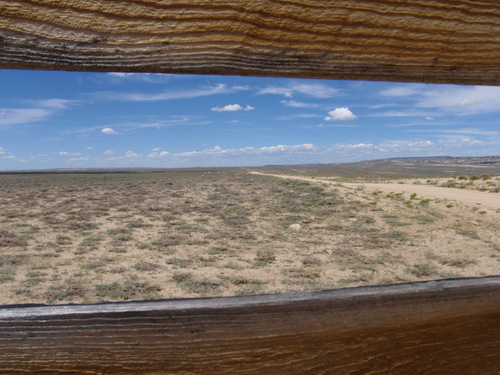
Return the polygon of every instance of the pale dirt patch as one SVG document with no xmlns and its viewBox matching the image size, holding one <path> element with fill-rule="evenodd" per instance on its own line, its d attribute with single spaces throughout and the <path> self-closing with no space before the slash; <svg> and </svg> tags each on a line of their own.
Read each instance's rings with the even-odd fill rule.
<svg viewBox="0 0 500 375">
<path fill-rule="evenodd" d="M 275 174 L 255 172 L 249 172 L 253 174 L 264 175 L 311 182 L 316 182 L 363 189 L 365 188 L 370 191 L 375 191 L 379 190 L 386 193 L 407 193 L 411 194 L 416 193 L 419 198 L 424 198 L 452 200 L 471 205 L 480 205 L 482 209 L 496 210 L 500 210 L 500 195 L 498 194 L 465 189 L 448 188 L 435 186 L 430 186 L 419 184 L 415 184 L 415 181 L 421 182 L 421 180 L 410 180 L 408 183 L 366 183 L 362 182 L 358 183 L 341 183 L 328 179 L 307 177 L 292 175 Z"/>
</svg>

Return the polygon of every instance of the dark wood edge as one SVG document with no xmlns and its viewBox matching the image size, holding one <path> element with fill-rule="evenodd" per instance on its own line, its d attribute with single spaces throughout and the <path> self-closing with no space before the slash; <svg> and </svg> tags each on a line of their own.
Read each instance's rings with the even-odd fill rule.
<svg viewBox="0 0 500 375">
<path fill-rule="evenodd" d="M 345 309 L 346 303 L 353 308 L 357 305 L 376 304 L 392 300 L 402 301 L 424 299 L 428 301 L 435 298 L 439 300 L 458 298 L 462 295 L 470 295 L 471 291 L 485 293 L 500 292 L 500 276 L 487 276 L 489 277 L 451 279 L 388 285 L 347 288 L 306 293 L 292 293 L 229 297 L 174 299 L 147 301 L 113 302 L 98 304 L 35 305 L 0 305 L 0 321 L 23 319 L 39 319 L 72 315 L 101 314 L 163 312 L 193 311 L 211 309 L 231 309 L 260 307 L 283 307 L 306 303 L 320 303 L 329 302 L 334 305 L 340 302 Z"/>
</svg>

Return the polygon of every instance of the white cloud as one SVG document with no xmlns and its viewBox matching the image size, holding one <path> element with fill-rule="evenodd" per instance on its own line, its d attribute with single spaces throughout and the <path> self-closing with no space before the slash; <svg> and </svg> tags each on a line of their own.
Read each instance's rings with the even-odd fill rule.
<svg viewBox="0 0 500 375">
<path fill-rule="evenodd" d="M 347 144 L 338 144 L 330 146 L 318 146 L 313 144 L 283 145 L 266 146 L 258 148 L 249 146 L 240 148 L 224 148 L 217 146 L 202 150 L 177 153 L 155 152 L 148 155 L 150 162 L 160 166 L 202 166 L 284 164 L 346 162 L 382 158 L 413 156 L 431 156 L 461 152 L 468 147 L 482 147 L 487 145 L 472 138 L 463 137 L 451 139 L 443 139 L 438 142 L 427 140 L 418 140 L 412 141 L 402 140 L 390 141 L 378 144 L 366 142 Z"/>
<path fill-rule="evenodd" d="M 351 121 L 357 118 L 347 107 L 344 107 L 340 108 L 336 108 L 335 110 L 328 112 L 329 116 L 325 117 L 326 122 L 327 121 Z"/>
<path fill-rule="evenodd" d="M 265 88 L 258 91 L 257 94 L 263 95 L 266 94 L 284 95 L 286 97 L 292 97 L 293 93 L 291 92 L 290 88 L 284 87 L 277 87 L 269 86 Z"/>
<path fill-rule="evenodd" d="M 457 104 L 462 107 L 475 105 L 480 103 L 476 100 L 472 100 L 468 98 L 466 98 L 459 102 L 461 103 Z"/>
<path fill-rule="evenodd" d="M 68 104 L 75 103 L 78 101 L 62 99 L 54 98 L 53 99 L 43 100 L 39 101 L 38 104 L 39 105 L 46 108 L 59 109 L 66 109 L 68 106 Z"/>
<path fill-rule="evenodd" d="M 419 93 L 419 89 L 423 86 L 420 85 L 414 84 L 413 85 L 409 85 L 399 86 L 388 89 L 381 92 L 381 95 L 385 96 L 396 97 L 405 97 L 415 95 Z"/>
<path fill-rule="evenodd" d="M 156 152 L 162 150 L 159 148 L 154 148 L 151 150 Z"/>
<path fill-rule="evenodd" d="M 485 142 L 469 138 L 463 138 L 462 141 L 462 143 L 466 143 L 470 145 L 481 145 L 485 143 Z"/>
<path fill-rule="evenodd" d="M 360 144 L 349 145 L 345 145 L 353 149 L 373 149 L 374 147 L 374 145 L 372 144 L 358 143 Z"/>
<path fill-rule="evenodd" d="M 234 86 L 231 88 L 236 91 L 247 91 L 251 90 L 251 87 L 247 85 L 244 86 L 238 85 Z"/>
<path fill-rule="evenodd" d="M 482 140 L 476 139 L 470 136 L 457 134 L 443 134 L 439 136 L 439 141 L 443 146 L 443 148 L 446 152 L 446 154 L 450 154 L 450 151 L 455 150 L 461 150 L 466 149 L 473 150 L 478 147 L 481 148 L 470 153 L 474 155 L 482 154 L 486 155 L 489 153 L 484 151 L 487 147 L 494 146 L 494 150 L 498 150 L 497 146 L 500 145 L 500 139 L 494 138 L 487 140 Z"/>
<path fill-rule="evenodd" d="M 88 156 L 87 157 L 71 158 L 68 160 L 68 163 L 82 162 L 87 161 L 90 159 Z"/>
<path fill-rule="evenodd" d="M 170 118 L 162 118 L 158 120 L 135 121 L 117 123 L 113 124 L 108 124 L 108 127 L 103 129 L 102 126 L 98 126 L 86 128 L 65 130 L 60 132 L 60 134 L 64 135 L 92 133 L 98 130 L 105 134 L 120 134 L 146 128 L 154 128 L 158 129 L 162 128 L 178 126 L 200 126 L 210 124 L 213 122 L 205 120 L 200 120 L 201 117 L 193 115 L 194 116 L 188 116 L 184 115 L 182 116 L 170 116 Z M 120 132 L 111 133 L 111 130 L 115 131 L 115 127 L 120 127 Z M 105 129 L 112 129 L 104 132 Z"/>
<path fill-rule="evenodd" d="M 494 86 L 473 86 L 439 85 L 414 84 L 392 88 L 381 92 L 381 95 L 398 98 L 405 97 L 409 100 L 414 100 L 414 107 L 442 111 L 441 114 L 472 115 L 491 112 L 500 111 L 500 87 Z M 409 110 L 410 115 L 415 111 Z"/>
<path fill-rule="evenodd" d="M 318 98 L 330 98 L 334 96 L 338 93 L 338 90 L 323 84 L 309 84 L 303 83 L 301 84 L 297 84 L 292 87 L 294 92 L 296 92 L 313 97 Z"/>
<path fill-rule="evenodd" d="M 102 133 L 110 135 L 113 135 L 120 134 L 113 129 L 111 128 L 105 128 L 101 130 Z"/>
<path fill-rule="evenodd" d="M 424 116 L 425 117 L 429 117 L 428 112 L 424 112 L 420 110 L 407 109 L 409 110 L 399 111 L 395 111 L 377 112 L 373 114 L 368 115 L 368 117 L 420 117 Z"/>
<path fill-rule="evenodd" d="M 347 144 L 338 144 L 328 148 L 328 151 L 340 158 L 349 158 L 351 160 L 357 160 L 392 157 L 419 155 L 426 156 L 439 154 L 440 147 L 431 141 L 427 140 L 425 141 L 417 141 L 413 142 L 409 141 L 394 141 L 390 143 L 384 143 L 376 145 L 369 143 Z"/>
<path fill-rule="evenodd" d="M 429 148 L 433 148 L 435 147 L 435 143 L 431 141 L 428 140 L 426 141 L 409 142 L 408 144 L 408 148 L 411 149 L 412 152 L 421 151 L 422 151 Z"/>
<path fill-rule="evenodd" d="M 3 152 L 3 148 L 0 147 L 0 159 L 15 162 L 19 162 L 24 163 L 28 160 L 19 158 L 14 155 L 10 154 L 11 153 L 7 154 L 4 150 Z"/>
<path fill-rule="evenodd" d="M 228 88 L 225 84 L 218 84 L 215 86 L 210 86 L 197 89 L 168 91 L 156 94 L 140 93 L 114 92 L 98 92 L 93 94 L 97 99 L 112 100 L 118 100 L 139 102 L 150 101 L 159 101 L 177 99 L 189 99 L 220 94 L 228 93 L 234 91 L 234 87 L 233 89 Z"/>
<path fill-rule="evenodd" d="M 416 132 L 421 133 L 431 133 L 452 134 L 475 135 L 480 135 L 485 136 L 496 137 L 500 136 L 498 131 L 493 131 L 483 130 L 475 128 L 465 128 L 463 129 L 427 129 L 411 130 L 407 130 L 407 132 L 416 133 Z"/>
<path fill-rule="evenodd" d="M 63 156 L 80 156 L 83 154 L 79 153 L 71 153 L 64 151 L 62 151 L 58 153 L 60 154 L 58 155 Z"/>
<path fill-rule="evenodd" d="M 244 109 L 238 104 L 230 104 L 223 107 L 215 107 L 211 108 L 212 111 L 216 111 L 220 112 L 227 111 L 238 111 Z"/>
<path fill-rule="evenodd" d="M 112 78 L 108 80 L 113 83 L 120 82 L 124 80 L 131 80 L 144 82 L 154 84 L 164 83 L 170 81 L 171 78 L 176 77 L 171 74 L 159 73 L 135 73 L 115 72 L 107 73 L 107 76 Z"/>
<path fill-rule="evenodd" d="M 18 162 L 26 162 L 28 161 L 24 159 L 20 159 L 13 155 L 8 155 L 6 156 L 1 156 L 2 159 Z"/>
<path fill-rule="evenodd" d="M 246 111 L 255 110 L 255 108 L 247 104 L 245 108 L 238 104 L 230 104 L 223 107 L 215 107 L 211 108 L 212 111 L 223 112 L 228 111 L 226 112 L 231 112 L 243 110 Z"/>
<path fill-rule="evenodd" d="M 296 108 L 307 108 L 311 109 L 319 107 L 319 105 L 312 103 L 306 103 L 300 102 L 293 100 L 283 100 L 280 102 L 286 106 Z"/>
<path fill-rule="evenodd" d="M 158 82 L 153 79 L 155 78 L 158 79 L 166 78 L 170 78 L 174 75 L 170 74 L 164 73 L 138 73 L 118 72 L 111 72 L 106 74 L 109 75 L 107 76 L 122 78 L 133 78 L 142 80 L 151 83 Z"/>
<path fill-rule="evenodd" d="M 127 151 L 125 155 L 126 158 L 133 158 L 143 156 L 141 155 L 140 155 L 132 151 Z"/>
<path fill-rule="evenodd" d="M 280 145 L 268 147 L 263 147 L 259 149 L 258 148 L 259 152 L 269 153 L 282 152 L 287 152 L 308 151 L 312 151 L 318 149 L 312 144 L 302 144 L 300 145 Z"/>
<path fill-rule="evenodd" d="M 0 109 L 0 127 L 7 127 L 13 125 L 19 125 L 46 120 L 50 116 L 58 112 L 58 111 L 66 109 L 70 103 L 75 103 L 78 101 L 54 98 L 52 99 L 42 100 L 36 101 L 32 101 L 33 107 L 31 108 L 4 108 Z"/>
<path fill-rule="evenodd" d="M 166 151 L 161 151 L 163 152 L 154 152 L 148 155 L 149 158 L 160 158 L 165 157 L 171 155 L 170 153 Z"/>
<path fill-rule="evenodd" d="M 106 74 L 110 76 L 121 77 L 128 77 L 137 75 L 140 73 L 135 73 L 117 72 L 111 72 Z M 143 73 L 141 74 L 149 75 L 149 73 Z"/>
<path fill-rule="evenodd" d="M 364 143 L 348 144 L 339 144 L 329 147 L 310 144 L 268 146 L 257 148 L 251 146 L 235 149 L 225 149 L 219 146 L 199 151 L 192 151 L 175 154 L 165 154 L 162 159 L 157 152 L 149 156 L 161 163 L 179 165 L 251 165 L 274 164 L 317 163 L 325 163 L 343 161 L 353 161 L 383 157 L 415 155 L 435 155 L 440 148 L 431 141 L 417 141 L 413 142 L 403 141 L 395 141 L 381 144 Z"/>
<path fill-rule="evenodd" d="M 292 82 L 287 86 L 269 86 L 265 88 L 258 91 L 257 94 L 263 95 L 264 94 L 270 94 L 283 95 L 289 98 L 293 97 L 297 93 L 317 98 L 330 98 L 336 95 L 340 91 L 324 84 L 316 84 L 296 82 Z"/>
<path fill-rule="evenodd" d="M 2 109 L 0 119 L 0 127 L 6 127 L 12 125 L 18 125 L 40 121 L 45 120 L 48 116 L 52 114 L 53 112 L 47 109 L 41 108 L 32 108 L 12 109 L 6 108 Z"/>
<path fill-rule="evenodd" d="M 190 157 L 209 156 L 228 156 L 232 157 L 241 156 L 249 156 L 281 154 L 290 154 L 299 152 L 311 152 L 318 148 L 312 144 L 302 144 L 300 145 L 279 145 L 259 148 L 247 147 L 236 149 L 224 149 L 218 146 L 200 151 L 193 151 L 176 154 L 171 154 L 174 156 Z"/>
<path fill-rule="evenodd" d="M 485 112 L 500 111 L 500 87 L 488 86 L 455 86 L 445 85 L 443 86 L 437 86 L 429 90 L 422 91 L 416 105 L 423 108 L 431 108 L 454 112 L 461 114 L 476 114 Z"/>
<path fill-rule="evenodd" d="M 115 152 L 112 150 L 107 150 L 102 154 L 107 155 L 113 155 Z"/>
</svg>

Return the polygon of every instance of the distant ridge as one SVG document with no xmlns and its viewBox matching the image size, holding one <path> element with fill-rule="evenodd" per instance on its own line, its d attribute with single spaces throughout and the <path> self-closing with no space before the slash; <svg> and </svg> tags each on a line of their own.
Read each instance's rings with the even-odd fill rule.
<svg viewBox="0 0 500 375">
<path fill-rule="evenodd" d="M 268 165 L 258 169 L 265 170 L 285 171 L 290 172 L 294 171 L 308 174 L 329 175 L 333 174 L 340 175 L 357 175 L 361 174 L 391 177 L 400 176 L 417 177 L 447 176 L 464 175 L 500 175 L 500 156 L 462 157 L 440 156 L 435 156 L 431 157 L 402 157 L 372 160 L 367 160 L 358 162 L 344 163 L 312 164 L 277 166 Z"/>
<path fill-rule="evenodd" d="M 0 174 L 101 174 L 128 173 L 159 173 L 171 171 L 180 172 L 210 172 L 234 170 L 249 170 L 300 171 L 301 173 L 353 175 L 364 174 L 372 174 L 390 176 L 405 174 L 413 176 L 431 176 L 435 175 L 446 176 L 452 176 L 460 174 L 483 174 L 500 175 L 500 156 L 463 157 L 441 156 L 434 156 L 430 157 L 401 157 L 381 159 L 367 160 L 357 162 L 339 163 L 303 164 L 276 165 L 229 167 L 218 166 L 210 167 L 170 168 L 150 168 L 146 167 L 134 168 L 58 168 L 39 170 L 22 170 L 0 171 Z"/>
</svg>

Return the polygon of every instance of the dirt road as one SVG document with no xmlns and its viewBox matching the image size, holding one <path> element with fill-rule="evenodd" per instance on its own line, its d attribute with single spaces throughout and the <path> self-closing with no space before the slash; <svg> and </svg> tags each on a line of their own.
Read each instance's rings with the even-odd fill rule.
<svg viewBox="0 0 500 375">
<path fill-rule="evenodd" d="M 427 185 L 403 184 L 395 183 L 341 183 L 341 186 L 350 187 L 362 187 L 368 191 L 381 191 L 385 193 L 407 193 L 411 194 L 416 193 L 418 198 L 429 199 L 447 199 L 471 205 L 478 205 L 482 209 L 494 210 L 495 211 L 500 210 L 500 194 L 470 190 L 450 188 L 439 187 Z M 253 174 L 272 176 L 280 178 L 299 180 L 311 182 L 331 184 L 339 185 L 339 182 L 332 181 L 327 179 L 288 175 L 283 175 L 255 172 L 249 172 Z"/>
</svg>

